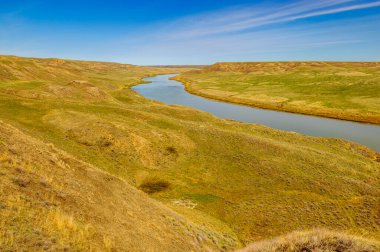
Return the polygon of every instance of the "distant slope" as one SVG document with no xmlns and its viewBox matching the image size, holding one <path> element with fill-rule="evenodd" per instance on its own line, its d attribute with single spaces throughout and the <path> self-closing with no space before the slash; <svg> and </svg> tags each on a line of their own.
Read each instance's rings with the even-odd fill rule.
<svg viewBox="0 0 380 252">
<path fill-rule="evenodd" d="M 89 81 L 102 82 L 105 76 L 110 83 L 115 85 L 128 84 L 136 84 L 140 81 L 142 76 L 163 73 L 172 73 L 185 71 L 194 68 L 189 68 L 183 67 L 179 68 L 173 67 L 168 68 L 162 67 L 158 68 L 148 67 L 142 67 L 133 65 L 107 62 L 86 61 L 57 59 L 53 58 L 49 59 L 31 58 L 26 58 L 14 56 L 0 56 L 0 81 L 7 82 L 17 83 L 17 81 L 23 82 L 28 81 L 48 81 L 56 83 L 65 83 L 80 79 L 85 79 Z M 125 83 L 120 83 L 121 80 Z M 114 87 L 110 85 L 109 88 Z"/>
<path fill-rule="evenodd" d="M 374 239 L 380 239 L 379 205 L 380 193 L 380 170 L 379 155 L 366 147 L 338 139 L 317 138 L 272 129 L 258 125 L 222 120 L 204 112 L 180 106 L 170 106 L 141 97 L 130 88 L 144 77 L 159 74 L 181 72 L 187 69 L 141 67 L 109 63 L 1 57 L 0 64 L 7 64 L 7 73 L 0 77 L 0 120 L 41 141 L 49 143 L 73 157 L 120 179 L 118 183 L 122 186 L 126 183 L 145 192 L 135 194 L 148 202 L 147 195 L 175 211 L 205 231 L 209 240 L 215 242 L 204 241 L 207 246 L 223 249 L 231 248 L 231 244 L 242 245 L 299 230 L 305 230 L 317 227 L 344 231 Z M 115 229 L 115 244 L 124 244 L 116 234 L 131 236 L 131 243 L 140 239 L 132 233 L 133 227 L 126 224 L 120 224 L 127 212 L 115 212 L 115 217 L 110 217 L 116 207 L 108 205 L 107 201 L 113 200 L 115 206 L 124 204 L 117 192 L 114 199 L 111 190 L 94 188 L 86 184 L 85 196 L 89 199 L 84 204 L 84 209 L 106 211 L 93 221 L 106 226 L 98 226 L 98 234 L 109 236 Z M 154 223 L 159 222 L 163 225 L 162 235 L 154 231 L 160 241 L 151 245 L 171 248 L 169 240 L 176 238 L 170 231 L 165 237 L 166 227 L 165 221 L 154 219 L 155 208 L 144 217 L 139 215 L 140 208 L 137 203 L 131 205 L 131 218 L 143 219 L 143 227 L 158 228 Z M 18 191 L 17 176 L 12 173 L 6 181 L 15 188 L 2 195 L 11 196 Z M 92 223 L 89 217 L 77 217 L 74 212 L 67 211 L 65 215 L 72 216 L 75 222 Z M 48 181 L 54 178 L 54 164 L 47 166 Z M 186 234 L 183 241 L 173 245 L 188 248 Z M 25 152 L 25 161 L 30 155 L 40 163 L 35 152 Z M 7 141 L 7 148 L 18 139 L 18 135 Z M 66 175 L 70 181 L 81 175 L 76 174 Z M 145 230 L 138 228 L 138 232 L 144 241 Z M 82 179 L 96 185 L 89 176 Z M 82 186 L 73 186 L 76 192 L 81 191 Z M 53 155 L 40 155 L 42 160 Z M 107 184 L 100 184 L 99 188 L 108 188 Z M 7 224 L 13 220 L 8 213 Z M 50 66 L 56 61 L 60 62 L 58 66 Z M 102 223 L 115 222 L 117 217 L 117 225 Z M 103 239 L 97 239 L 99 247 Z M 62 170 L 58 177 L 64 177 Z M 201 234 L 199 244 L 204 240 Z"/>
<path fill-rule="evenodd" d="M 47 250 L 88 251 L 92 250 L 101 251 L 113 250 L 122 251 L 184 251 L 212 249 L 219 250 L 218 246 L 236 246 L 224 237 L 212 232 L 206 232 L 176 214 L 119 179 L 108 174 L 102 172 L 88 164 L 77 160 L 73 157 L 57 149 L 51 144 L 45 144 L 24 134 L 10 126 L 0 121 L 0 251 L 32 251 Z"/>
<path fill-rule="evenodd" d="M 348 120 L 380 124 L 380 62 L 240 62 L 236 63 L 218 63 L 201 70 L 187 72 L 176 77 L 176 79 L 184 83 L 188 91 L 195 94 L 215 99 L 270 109 L 322 116 Z"/>
</svg>

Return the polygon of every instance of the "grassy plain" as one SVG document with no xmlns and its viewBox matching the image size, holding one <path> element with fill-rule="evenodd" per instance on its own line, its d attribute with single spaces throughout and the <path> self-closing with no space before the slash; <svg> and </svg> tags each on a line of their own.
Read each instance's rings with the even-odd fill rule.
<svg viewBox="0 0 380 252">
<path fill-rule="evenodd" d="M 257 107 L 336 118 L 340 119 L 380 124 L 380 62 L 352 62 L 282 62 L 248 63 L 218 63 L 202 70 L 192 71 L 181 74 L 175 78 L 184 83 L 189 92 L 206 97 L 225 101 L 249 105 Z"/>
<path fill-rule="evenodd" d="M 380 163 L 376 161 L 378 154 L 365 147 L 341 140 L 311 137 L 267 128 L 262 126 L 222 120 L 200 111 L 180 106 L 170 106 L 143 98 L 130 89 L 144 77 L 162 73 L 178 72 L 186 69 L 140 67 L 110 63 L 70 61 L 51 59 L 29 59 L 13 57 L 0 57 L 0 120 L 43 142 L 51 144 L 58 150 L 91 168 L 80 170 L 81 165 L 70 165 L 71 169 L 64 166 L 56 173 L 59 161 L 54 160 L 54 151 L 42 151 L 45 155 L 37 155 L 41 146 L 34 144 L 36 152 L 32 152 L 31 148 L 18 150 L 31 164 L 40 162 L 39 174 L 60 183 L 59 191 L 69 195 L 72 206 L 57 205 L 69 219 L 78 220 L 78 230 L 84 230 L 87 223 L 95 227 L 95 237 L 106 234 L 106 243 L 93 246 L 115 246 L 119 248 L 126 244 L 141 250 L 154 247 L 187 249 L 192 245 L 196 251 L 205 246 L 214 249 L 228 249 L 293 231 L 321 227 L 364 236 L 373 239 L 380 239 Z M 10 212 L 8 197 L 28 189 L 17 184 L 16 165 L 10 167 L 2 166 L 8 182 L 1 181 L 2 203 Z M 2 134 L 5 156 L 12 154 L 12 142 L 20 138 L 17 134 L 6 132 Z M 86 240 L 96 240 L 84 232 L 83 242 L 71 246 L 86 246 Z M 161 203 L 156 203 L 132 187 L 139 188 Z M 142 246 L 148 234 L 159 239 Z M 177 222 L 168 224 L 165 219 L 180 218 L 185 227 Z M 102 183 L 92 182 L 90 174 L 97 173 Z M 10 221 L 11 212 L 0 227 L 1 231 Z M 34 206 L 27 205 L 25 211 L 34 214 Z M 174 244 L 169 241 L 176 241 L 176 232 L 184 239 Z M 22 219 L 13 223 L 17 227 L 24 225 Z M 115 181 L 111 188 L 105 181 Z M 49 155 L 53 157 L 53 163 L 47 162 Z M 33 187 L 41 196 L 45 192 Z M 35 202 L 37 198 L 31 197 L 28 202 Z M 124 242 L 120 237 L 132 237 Z"/>
</svg>

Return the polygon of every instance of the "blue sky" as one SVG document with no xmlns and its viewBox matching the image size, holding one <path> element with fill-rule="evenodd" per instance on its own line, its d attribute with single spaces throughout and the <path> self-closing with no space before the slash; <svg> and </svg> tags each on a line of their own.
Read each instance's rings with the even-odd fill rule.
<svg viewBox="0 0 380 252">
<path fill-rule="evenodd" d="M 144 65 L 171 64 L 207 64 L 223 61 L 273 61 L 306 60 L 361 61 L 380 61 L 380 0 L 369 1 L 359 0 L 317 0 L 280 1 L 214 0 L 170 1 L 156 0 L 125 1 L 109 0 L 105 1 L 37 0 L 0 0 L 0 54 L 34 57 L 53 57 L 73 59 L 112 61 Z"/>
</svg>

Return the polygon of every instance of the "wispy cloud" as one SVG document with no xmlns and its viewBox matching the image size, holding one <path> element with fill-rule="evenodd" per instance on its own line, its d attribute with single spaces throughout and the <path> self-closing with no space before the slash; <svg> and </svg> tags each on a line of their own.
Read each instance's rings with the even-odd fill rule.
<svg viewBox="0 0 380 252">
<path fill-rule="evenodd" d="M 288 21 L 294 20 L 319 16 L 333 14 L 343 12 L 356 10 L 369 8 L 376 7 L 380 6 L 380 1 L 375 1 L 377 2 L 358 4 L 337 8 L 326 10 L 313 12 L 297 16 L 289 18 L 284 20 L 285 21 L 290 20 Z"/>
<path fill-rule="evenodd" d="M 248 6 L 243 6 L 185 17 L 165 23 L 160 23 L 131 38 L 135 38 L 129 47 L 130 52 L 127 56 L 138 58 L 148 54 L 153 58 L 164 58 L 169 61 L 173 58 L 181 57 L 189 61 L 195 61 L 200 58 L 208 57 L 208 61 L 214 61 L 222 60 L 226 57 L 246 57 L 259 54 L 281 52 L 290 52 L 319 48 L 331 48 L 338 45 L 347 46 L 353 46 L 362 44 L 374 38 L 374 32 L 379 32 L 380 28 L 375 25 L 371 19 L 380 20 L 380 16 L 373 17 L 334 19 L 323 21 L 297 23 L 296 20 L 311 19 L 316 17 L 380 6 L 380 1 L 342 0 L 326 0 L 316 1 L 302 0 L 288 4 L 260 4 Z"/>
<path fill-rule="evenodd" d="M 380 1 L 363 3 L 353 0 L 331 0 L 311 1 L 303 0 L 291 4 L 283 5 L 279 4 L 266 6 L 261 5 L 247 6 L 197 15 L 183 18 L 164 25 L 161 29 L 167 33 L 166 39 L 184 39 L 215 35 L 226 33 L 239 32 L 256 28 L 263 26 L 288 22 L 309 18 L 338 13 L 380 6 Z"/>
</svg>

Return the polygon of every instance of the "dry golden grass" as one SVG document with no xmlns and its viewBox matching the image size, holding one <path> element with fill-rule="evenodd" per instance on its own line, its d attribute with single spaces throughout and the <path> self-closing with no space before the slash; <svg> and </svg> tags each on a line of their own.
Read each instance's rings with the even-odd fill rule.
<svg viewBox="0 0 380 252">
<path fill-rule="evenodd" d="M 380 246 L 379 242 L 374 241 L 355 236 L 320 229 L 318 230 L 293 232 L 284 236 L 277 237 L 273 239 L 254 243 L 243 249 L 239 250 L 239 252 L 376 252 L 380 251 Z"/>
<path fill-rule="evenodd" d="M 23 195 L 10 195 L 3 203 L 3 208 L 0 214 L 1 218 L 0 223 L 0 249 L 3 251 L 26 250 L 32 251 L 43 250 L 65 250 L 90 251 L 94 250 L 97 246 L 92 245 L 94 240 L 92 228 L 87 225 L 81 225 L 74 221 L 73 217 L 63 212 L 58 208 L 50 207 L 43 207 L 36 205 L 37 201 L 33 201 Z M 97 244 L 102 249 L 109 250 L 113 247 L 107 247 L 106 244 Z M 48 202 L 53 205 L 52 201 Z"/>
</svg>

